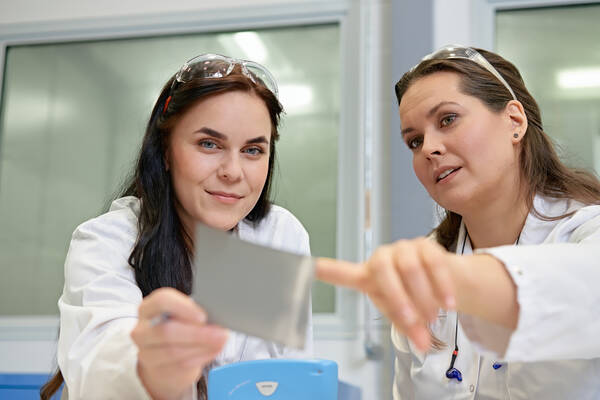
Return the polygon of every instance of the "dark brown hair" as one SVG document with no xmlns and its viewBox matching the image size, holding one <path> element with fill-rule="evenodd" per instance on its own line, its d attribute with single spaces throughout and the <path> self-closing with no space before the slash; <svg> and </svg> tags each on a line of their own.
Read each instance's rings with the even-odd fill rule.
<svg viewBox="0 0 600 400">
<path fill-rule="evenodd" d="M 219 78 L 195 78 L 186 83 L 174 82 L 175 75 L 165 84 L 153 108 L 145 133 L 136 166 L 120 196 L 134 196 L 140 199 L 140 213 L 138 221 L 138 237 L 129 259 L 130 265 L 134 268 L 136 281 L 144 297 L 159 287 L 173 287 L 186 294 L 190 294 L 192 289 L 192 267 L 190 261 L 193 252 L 189 233 L 185 231 L 176 211 L 175 204 L 175 196 L 170 175 L 164 163 L 168 140 L 171 130 L 187 111 L 199 102 L 213 96 L 234 91 L 250 92 L 262 100 L 267 108 L 271 122 L 271 135 L 267 177 L 262 191 L 256 204 L 244 219 L 256 224 L 268 213 L 270 206 L 269 196 L 276 153 L 275 142 L 279 137 L 278 130 L 279 120 L 283 109 L 276 96 L 255 77 L 256 83 L 242 72 L 241 68 L 237 65 L 229 75 Z M 40 390 L 41 400 L 49 399 L 59 388 L 64 380 L 59 369 L 54 375 Z M 199 399 L 205 399 L 207 395 L 205 378 L 198 382 Z"/>
<path fill-rule="evenodd" d="M 600 182 L 596 176 L 588 171 L 570 168 L 561 162 L 550 139 L 543 129 L 540 110 L 535 100 L 527 89 L 519 72 L 514 65 L 497 54 L 481 49 L 475 49 L 492 64 L 507 82 L 524 108 L 528 123 L 526 134 L 521 140 L 520 165 L 520 179 L 526 183 L 527 191 L 525 195 L 530 209 L 539 217 L 546 220 L 554 220 L 563 218 L 572 214 L 550 217 L 542 215 L 533 207 L 534 196 L 538 193 L 548 197 L 574 199 L 586 204 L 600 204 Z M 399 105 L 409 87 L 419 79 L 437 72 L 446 71 L 457 73 L 460 77 L 460 90 L 465 94 L 478 98 L 493 112 L 501 112 L 513 98 L 505 86 L 487 70 L 476 63 L 465 59 L 435 59 L 423 61 L 412 70 L 404 74 L 394 87 Z M 438 242 L 447 249 L 451 249 L 457 239 L 461 221 L 461 216 L 449 210 L 444 210 L 445 216 L 441 223 L 433 230 Z"/>
</svg>

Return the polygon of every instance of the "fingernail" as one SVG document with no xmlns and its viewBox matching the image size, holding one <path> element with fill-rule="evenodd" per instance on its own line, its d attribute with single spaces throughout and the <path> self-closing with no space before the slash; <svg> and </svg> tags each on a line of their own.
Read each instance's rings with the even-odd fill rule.
<svg viewBox="0 0 600 400">
<path fill-rule="evenodd" d="M 456 307 L 456 301 L 454 296 L 447 296 L 445 299 L 446 308 L 449 310 L 454 310 Z"/>
</svg>

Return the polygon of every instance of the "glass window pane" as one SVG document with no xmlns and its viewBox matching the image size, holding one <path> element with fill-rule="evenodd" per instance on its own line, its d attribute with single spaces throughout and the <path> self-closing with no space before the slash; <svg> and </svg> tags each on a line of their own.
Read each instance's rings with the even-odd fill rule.
<svg viewBox="0 0 600 400">
<path fill-rule="evenodd" d="M 600 19 L 600 4 L 562 7 L 552 7 L 499 11 L 496 18 L 497 38 L 496 48 L 498 52 L 513 62 L 520 69 L 527 86 L 540 105 L 544 129 L 560 147 L 561 156 L 569 165 L 593 169 L 600 174 L 600 53 L 597 41 L 600 30 L 598 23 Z"/>
<path fill-rule="evenodd" d="M 340 68 L 339 55 L 339 25 L 323 25 L 238 32 L 185 35 L 120 40 L 17 46 L 7 48 L 0 121 L 0 247 L 0 315 L 57 315 L 56 302 L 63 286 L 63 264 L 71 233 L 79 223 L 104 211 L 131 168 L 153 103 L 163 84 L 187 59 L 205 51 L 260 61 L 272 71 L 280 86 L 280 99 L 288 113 L 283 118 L 273 193 L 276 202 L 291 210 L 302 222 L 310 233 L 313 254 L 327 256 L 336 255 L 336 198 Z M 313 291 L 314 311 L 319 312 L 335 312 L 335 292 L 331 286 L 316 285 Z M 314 63 L 325 58 L 328 63 Z"/>
</svg>

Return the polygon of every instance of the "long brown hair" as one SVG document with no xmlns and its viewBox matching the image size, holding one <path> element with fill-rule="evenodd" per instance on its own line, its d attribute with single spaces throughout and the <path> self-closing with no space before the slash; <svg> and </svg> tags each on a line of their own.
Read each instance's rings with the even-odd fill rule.
<svg viewBox="0 0 600 400">
<path fill-rule="evenodd" d="M 524 108 L 528 123 L 527 131 L 521 142 L 520 163 L 520 179 L 526 182 L 527 190 L 525 194 L 528 206 L 539 217 L 546 220 L 554 220 L 566 217 L 573 213 L 552 217 L 541 215 L 533 206 L 534 195 L 538 193 L 549 197 L 573 199 L 586 204 L 600 204 L 600 182 L 596 176 L 589 171 L 567 167 L 559 158 L 551 140 L 543 129 L 540 110 L 537 103 L 527 89 L 519 72 L 514 65 L 497 54 L 481 49 L 475 49 L 493 65 L 511 87 Z M 460 90 L 465 94 L 478 98 L 493 112 L 501 112 L 513 98 L 504 85 L 488 71 L 473 61 L 462 59 L 434 59 L 423 61 L 412 70 L 404 74 L 394 87 L 399 105 L 403 96 L 411 85 L 420 78 L 441 71 L 448 71 L 456 73 L 460 76 Z M 448 210 L 444 210 L 444 219 L 433 231 L 438 242 L 449 250 L 456 242 L 461 222 L 461 216 Z"/>
<path fill-rule="evenodd" d="M 265 217 L 270 207 L 270 194 L 271 182 L 275 160 L 275 141 L 279 138 L 278 129 L 280 117 L 283 109 L 276 96 L 264 86 L 256 83 L 242 72 L 237 64 L 229 75 L 219 78 L 195 78 L 186 83 L 174 83 L 175 75 L 165 84 L 153 108 L 145 133 L 136 166 L 120 196 L 134 196 L 140 198 L 140 213 L 138 221 L 138 238 L 129 258 L 130 266 L 134 268 L 136 281 L 144 297 L 159 287 L 173 287 L 187 294 L 191 294 L 192 274 L 191 257 L 192 251 L 189 233 L 184 230 L 175 208 L 175 196 L 170 175 L 164 164 L 166 148 L 171 129 L 192 106 L 212 96 L 235 91 L 251 92 L 263 101 L 268 111 L 271 122 L 271 135 L 267 177 L 262 191 L 256 204 L 244 219 L 256 224 Z M 40 389 L 41 400 L 49 399 L 60 387 L 64 380 L 60 370 Z M 207 399 L 206 381 L 203 376 L 198 383 L 199 399 Z M 253 76 L 254 80 L 260 83 L 260 78 Z"/>
</svg>

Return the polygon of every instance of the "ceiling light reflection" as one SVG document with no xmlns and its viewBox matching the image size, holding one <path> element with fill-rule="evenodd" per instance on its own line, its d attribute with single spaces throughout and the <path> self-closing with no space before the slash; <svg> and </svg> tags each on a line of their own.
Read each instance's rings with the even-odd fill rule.
<svg viewBox="0 0 600 400">
<path fill-rule="evenodd" d="M 579 68 L 562 70 L 557 73 L 557 82 L 559 87 L 564 89 L 587 88 L 593 88 L 600 87 L 600 70 L 599 66 L 594 68 Z"/>
<path fill-rule="evenodd" d="M 309 110 L 313 100 L 313 88 L 305 84 L 282 84 L 279 89 L 279 99 L 287 113 L 300 112 L 305 112 Z"/>
<path fill-rule="evenodd" d="M 256 32 L 248 31 L 238 32 L 233 35 L 234 40 L 239 47 L 243 50 L 249 60 L 257 62 L 262 63 L 266 60 L 267 56 L 267 51 L 266 47 L 263 42 L 259 36 Z"/>
</svg>

